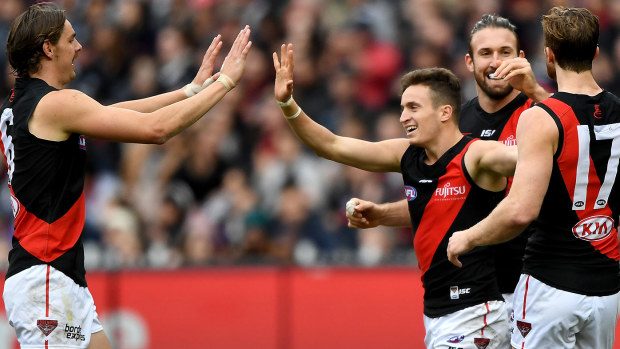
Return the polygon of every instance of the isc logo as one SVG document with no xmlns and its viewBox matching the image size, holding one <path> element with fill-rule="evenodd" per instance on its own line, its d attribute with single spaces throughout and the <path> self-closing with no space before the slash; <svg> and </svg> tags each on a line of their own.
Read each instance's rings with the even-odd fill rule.
<svg viewBox="0 0 620 349">
<path fill-rule="evenodd" d="M 490 129 L 486 130 L 483 130 L 480 135 L 481 138 L 490 137 L 492 137 L 496 130 Z"/>
<path fill-rule="evenodd" d="M 450 298 L 453 299 L 459 299 L 460 297 L 460 295 L 469 294 L 470 294 L 471 288 L 465 288 L 459 289 L 459 287 L 457 286 L 451 286 L 450 289 Z"/>
<path fill-rule="evenodd" d="M 572 230 L 575 237 L 588 241 L 596 241 L 604 239 L 611 234 L 615 225 L 613 219 L 607 216 L 598 215 L 583 219 L 574 226 Z"/>
</svg>

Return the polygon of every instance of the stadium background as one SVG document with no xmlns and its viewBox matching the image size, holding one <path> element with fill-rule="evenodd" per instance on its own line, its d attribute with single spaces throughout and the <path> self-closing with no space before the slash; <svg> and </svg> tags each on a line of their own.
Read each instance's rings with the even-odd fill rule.
<svg viewBox="0 0 620 349">
<path fill-rule="evenodd" d="M 273 70 L 271 53 L 287 42 L 295 43 L 295 98 L 310 116 L 338 134 L 374 140 L 404 136 L 399 121 L 399 75 L 412 69 L 436 66 L 451 68 L 463 81 L 465 100 L 476 96 L 475 83 L 464 63 L 470 29 L 483 13 L 495 13 L 508 17 L 517 27 L 521 45 L 540 83 L 552 92 L 556 86 L 546 77 L 539 19 L 552 5 L 585 6 L 598 15 L 601 25 L 600 54 L 594 65 L 594 75 L 603 87 L 619 94 L 620 38 L 620 0 L 561 1 L 509 0 L 338 0 L 251 1 L 247 0 L 57 0 L 66 10 L 84 48 L 76 63 L 77 77 L 71 85 L 105 104 L 138 98 L 180 87 L 191 81 L 209 43 L 218 32 L 224 36 L 218 67 L 241 26 L 251 24 L 253 46 L 242 82 L 198 123 L 163 145 L 125 145 L 88 139 L 87 211 L 85 237 L 87 277 L 98 308 L 116 348 L 230 348 L 250 346 L 260 348 L 337 348 L 422 347 L 421 288 L 409 229 L 378 228 L 358 231 L 347 228 L 343 205 L 352 196 L 378 201 L 395 201 L 403 198 L 400 174 L 374 174 L 342 166 L 316 157 L 294 138 L 273 99 Z M 6 185 L 2 185 L 0 212 L 0 270 L 5 270 L 12 231 L 12 217 Z M 33 1 L 0 0 L 0 40 L 5 43 L 10 21 Z M 0 348 L 14 346 L 13 335 L 1 308 L 0 313 Z M 4 70 L 0 93 L 6 96 L 13 83 L 1 44 L 0 65 Z"/>
</svg>

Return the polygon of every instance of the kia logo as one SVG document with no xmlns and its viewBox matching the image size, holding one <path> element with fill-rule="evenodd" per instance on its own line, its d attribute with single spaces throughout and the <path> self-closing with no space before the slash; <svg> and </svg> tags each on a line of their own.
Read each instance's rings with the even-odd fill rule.
<svg viewBox="0 0 620 349">
<path fill-rule="evenodd" d="M 572 229 L 574 236 L 582 240 L 591 241 L 596 241 L 605 239 L 611 234 L 615 226 L 614 221 L 611 217 L 599 215 L 583 219 L 575 225 Z"/>
</svg>

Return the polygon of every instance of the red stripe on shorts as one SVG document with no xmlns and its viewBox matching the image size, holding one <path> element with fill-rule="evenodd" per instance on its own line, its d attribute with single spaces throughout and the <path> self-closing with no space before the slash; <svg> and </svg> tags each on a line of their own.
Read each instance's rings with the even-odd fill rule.
<svg viewBox="0 0 620 349">
<path fill-rule="evenodd" d="M 46 317 L 49 317 L 49 283 L 50 277 L 49 279 L 50 271 L 50 265 L 47 265 L 46 282 Z M 47 340 L 46 342 L 46 348 L 47 346 Z"/>
<path fill-rule="evenodd" d="M 526 313 L 526 302 L 528 290 L 529 284 L 529 280 L 530 276 L 528 274 L 526 281 L 524 296 L 523 303 L 523 319 L 525 319 Z"/>
</svg>

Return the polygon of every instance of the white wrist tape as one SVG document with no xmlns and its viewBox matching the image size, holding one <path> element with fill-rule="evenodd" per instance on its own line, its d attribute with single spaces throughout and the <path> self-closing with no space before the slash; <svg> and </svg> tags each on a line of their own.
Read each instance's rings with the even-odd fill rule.
<svg viewBox="0 0 620 349">
<path fill-rule="evenodd" d="M 202 85 L 197 84 L 193 82 L 185 86 L 184 92 L 188 98 L 193 96 L 205 89 L 207 87 L 214 82 L 213 78 L 209 77 Z"/>
<path fill-rule="evenodd" d="M 233 80 L 227 75 L 220 72 L 220 76 L 219 77 L 216 81 L 220 82 L 224 85 L 228 92 L 229 91 L 230 91 L 236 86 Z"/>
<path fill-rule="evenodd" d="M 285 119 L 290 120 L 291 120 L 296 118 L 301 114 L 302 110 L 298 105 L 298 109 L 297 111 L 294 115 L 290 116 L 286 116 L 285 114 Z"/>
<path fill-rule="evenodd" d="M 292 93 L 290 97 L 286 102 L 277 101 L 280 107 L 284 107 L 288 106 L 293 102 L 293 98 Z"/>
</svg>

